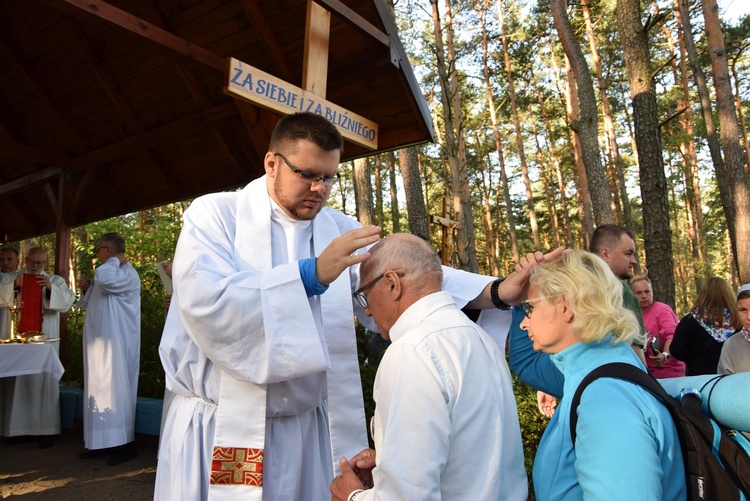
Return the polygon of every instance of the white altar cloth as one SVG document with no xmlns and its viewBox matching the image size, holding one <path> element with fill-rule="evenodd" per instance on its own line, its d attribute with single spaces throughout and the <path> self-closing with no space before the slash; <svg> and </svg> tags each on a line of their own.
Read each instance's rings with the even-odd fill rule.
<svg viewBox="0 0 750 501">
<path fill-rule="evenodd" d="M 63 376 L 64 369 L 51 342 L 45 343 L 9 344 L 0 344 L 0 378 L 36 374 L 44 372 L 50 373 L 58 380 Z"/>
</svg>

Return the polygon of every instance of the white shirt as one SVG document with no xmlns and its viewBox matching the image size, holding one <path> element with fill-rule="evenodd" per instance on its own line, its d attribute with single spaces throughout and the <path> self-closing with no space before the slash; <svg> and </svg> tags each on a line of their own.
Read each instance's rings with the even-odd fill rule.
<svg viewBox="0 0 750 501">
<path fill-rule="evenodd" d="M 523 500 L 527 498 L 527 486 L 520 432 L 510 374 L 503 355 L 489 336 L 460 312 L 448 292 L 437 292 L 421 299 L 407 309 L 390 330 L 391 344 L 379 365 L 374 387 L 376 406 L 373 422 L 377 466 L 373 471 L 374 488 L 357 496 L 357 500 Z"/>
</svg>

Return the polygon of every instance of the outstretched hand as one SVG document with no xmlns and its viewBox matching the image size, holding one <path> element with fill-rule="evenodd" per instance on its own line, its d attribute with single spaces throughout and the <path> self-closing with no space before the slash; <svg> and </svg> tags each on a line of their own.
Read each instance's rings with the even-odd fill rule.
<svg viewBox="0 0 750 501">
<path fill-rule="evenodd" d="M 316 266 L 316 273 L 318 281 L 325 286 L 335 281 L 342 272 L 349 267 L 360 263 L 370 256 L 369 252 L 354 254 L 357 250 L 375 243 L 380 239 L 379 235 L 381 228 L 377 226 L 369 226 L 349 231 L 333 240 L 317 259 Z"/>
<path fill-rule="evenodd" d="M 341 475 L 335 477 L 330 487 L 331 495 L 332 493 L 332 501 L 347 501 L 351 492 L 360 489 L 364 489 L 363 485 L 355 474 L 346 458 L 342 457 L 339 462 L 341 471 Z"/>
<path fill-rule="evenodd" d="M 534 252 L 520 258 L 518 262 L 515 266 L 515 271 L 508 275 L 498 288 L 498 294 L 503 301 L 509 305 L 518 305 L 524 300 L 527 294 L 530 276 L 533 269 L 540 264 L 557 260 L 562 256 L 565 250 L 563 247 L 559 247 L 548 253 L 544 254 L 539 251 Z"/>
</svg>

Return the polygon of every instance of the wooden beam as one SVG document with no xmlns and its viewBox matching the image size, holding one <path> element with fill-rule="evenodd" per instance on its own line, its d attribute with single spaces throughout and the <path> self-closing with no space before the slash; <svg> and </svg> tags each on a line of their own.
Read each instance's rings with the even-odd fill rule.
<svg viewBox="0 0 750 501">
<path fill-rule="evenodd" d="M 213 103 L 193 71 L 181 62 L 175 61 L 174 65 L 177 72 L 193 98 L 199 105 L 203 111 L 207 111 L 213 108 Z M 221 146 L 228 159 L 229 163 L 240 176 L 241 178 L 248 177 L 248 166 L 243 166 L 234 149 L 228 146 L 231 141 L 231 134 L 222 130 L 217 123 L 211 123 L 210 127 L 216 140 Z M 140 4 L 144 11 L 145 18 L 162 29 L 169 30 L 169 26 L 167 22 L 163 17 L 158 9 L 150 0 L 142 0 Z M 265 23 L 260 23 L 267 30 L 269 29 Z M 247 0 L 242 3 L 247 4 Z M 255 6 L 254 1 L 251 5 Z"/>
<path fill-rule="evenodd" d="M 4 22 L 0 22 L 0 43 L 4 46 L 12 58 L 16 66 L 23 75 L 27 83 L 37 96 L 39 100 L 48 111 L 50 117 L 57 121 L 62 135 L 70 144 L 79 151 L 84 151 L 87 147 L 82 134 L 67 118 L 71 115 L 67 109 L 51 99 L 51 93 L 41 84 L 43 80 L 27 56 L 25 52 L 10 35 L 10 30 Z"/>
<path fill-rule="evenodd" d="M 44 0 L 45 3 L 56 9 L 64 11 L 86 22 L 94 23 L 109 29 L 113 28 L 125 34 L 130 38 L 134 38 L 172 59 L 176 58 L 194 66 L 209 67 L 224 74 L 226 64 L 224 58 L 185 40 L 144 20 L 115 7 L 108 3 L 101 0 Z"/>
<path fill-rule="evenodd" d="M 391 41 L 387 34 L 383 32 L 354 11 L 339 0 L 314 0 L 323 6 L 343 20 L 361 32 L 371 37 L 379 42 L 386 47 L 391 47 Z"/>
<path fill-rule="evenodd" d="M 288 82 L 292 82 L 292 73 L 286 63 L 286 59 L 281 50 L 267 22 L 265 17 L 259 7 L 257 0 L 241 0 L 249 21 L 255 28 L 254 31 L 258 34 L 260 41 L 266 52 L 270 55 L 277 67 L 279 72 L 278 76 Z"/>
<path fill-rule="evenodd" d="M 146 132 L 130 102 L 122 95 L 114 78 L 102 63 L 100 56 L 75 19 L 60 13 L 63 22 L 67 27 L 80 51 L 84 56 L 92 73 L 94 74 L 130 131 L 140 137 L 144 137 Z M 168 188 L 171 192 L 171 196 L 176 197 L 179 190 L 180 185 L 178 176 L 158 160 L 149 148 L 145 147 L 142 151 L 148 163 L 154 166 L 164 179 Z"/>
<path fill-rule="evenodd" d="M 58 167 L 48 167 L 42 170 L 22 177 L 6 183 L 0 186 L 0 196 L 8 195 L 25 189 L 29 187 L 43 182 L 51 178 L 58 176 L 62 171 L 62 169 Z"/>
<path fill-rule="evenodd" d="M 64 206 L 68 201 L 67 193 L 70 183 L 65 175 L 61 175 L 58 182 L 56 214 L 55 268 L 54 273 L 62 277 L 69 286 L 70 284 L 69 279 L 70 273 L 71 229 L 64 221 Z M 68 331 L 67 324 L 67 313 L 61 313 L 59 318 L 60 352 L 60 359 L 63 365 L 67 365 L 67 357 L 68 359 L 67 346 Z"/>
<path fill-rule="evenodd" d="M 321 97 L 326 97 L 328 65 L 328 58 L 330 27 L 330 13 L 313 0 L 308 0 L 307 7 L 304 53 L 302 88 Z"/>
<path fill-rule="evenodd" d="M 132 137 L 100 148 L 70 160 L 71 169 L 77 170 L 86 169 L 101 163 L 105 163 L 124 158 L 135 157 L 141 145 L 156 146 L 171 138 L 177 131 L 181 132 L 183 136 L 191 131 L 198 131 L 206 124 L 226 117 L 236 112 L 234 104 L 230 102 L 200 113 L 195 114 L 174 122 L 146 131 L 143 137 Z"/>
</svg>

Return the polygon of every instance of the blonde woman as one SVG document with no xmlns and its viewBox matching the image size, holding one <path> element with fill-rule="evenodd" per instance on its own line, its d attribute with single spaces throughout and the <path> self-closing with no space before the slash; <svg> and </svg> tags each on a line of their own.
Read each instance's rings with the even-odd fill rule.
<svg viewBox="0 0 750 501">
<path fill-rule="evenodd" d="M 631 383 L 606 377 L 594 381 L 583 394 L 578 410 L 577 439 L 573 445 L 570 434 L 570 400 L 581 380 L 595 368 L 611 362 L 623 362 L 644 369 L 630 345 L 639 330 L 634 313 L 622 307 L 622 286 L 601 258 L 585 251 L 568 251 L 559 260 L 537 266 L 533 255 L 527 256 L 515 269 L 530 272 L 527 300 L 514 308 L 510 339 L 510 362 L 519 378 L 538 389 L 562 399 L 541 440 L 534 464 L 533 477 L 536 500 L 606 499 L 611 500 L 683 500 L 687 495 L 682 453 L 676 429 L 668 410 L 651 393 Z"/>
</svg>

